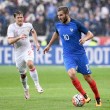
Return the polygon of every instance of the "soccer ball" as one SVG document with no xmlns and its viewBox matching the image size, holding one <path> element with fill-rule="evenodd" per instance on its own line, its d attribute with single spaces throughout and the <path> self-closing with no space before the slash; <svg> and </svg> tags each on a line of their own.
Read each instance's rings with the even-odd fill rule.
<svg viewBox="0 0 110 110">
<path fill-rule="evenodd" d="M 73 105 L 77 107 L 81 107 L 85 104 L 85 100 L 84 96 L 80 94 L 77 94 L 72 97 L 72 101 Z"/>
</svg>

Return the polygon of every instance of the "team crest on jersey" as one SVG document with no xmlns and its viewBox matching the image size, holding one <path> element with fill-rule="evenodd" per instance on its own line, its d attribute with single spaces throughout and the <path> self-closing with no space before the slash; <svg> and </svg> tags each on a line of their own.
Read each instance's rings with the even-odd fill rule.
<svg viewBox="0 0 110 110">
<path fill-rule="evenodd" d="M 70 31 L 73 32 L 73 28 L 70 28 Z"/>
</svg>

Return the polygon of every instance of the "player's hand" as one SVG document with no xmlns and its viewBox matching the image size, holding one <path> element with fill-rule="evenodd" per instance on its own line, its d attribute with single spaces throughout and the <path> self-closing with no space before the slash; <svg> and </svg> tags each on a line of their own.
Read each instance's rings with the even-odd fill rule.
<svg viewBox="0 0 110 110">
<path fill-rule="evenodd" d="M 34 34 L 35 32 L 34 28 L 33 30 L 32 28 L 31 33 Z"/>
<path fill-rule="evenodd" d="M 46 46 L 43 51 L 44 53 L 44 54 L 48 52 L 50 48 L 49 46 Z"/>
<path fill-rule="evenodd" d="M 82 37 L 79 41 L 79 42 L 81 45 L 85 43 L 87 41 L 83 38 Z"/>
<path fill-rule="evenodd" d="M 27 36 L 24 34 L 22 34 L 18 37 L 21 39 L 25 39 Z"/>
<path fill-rule="evenodd" d="M 38 42 L 36 45 L 37 49 L 38 52 L 40 48 L 40 44 Z"/>
</svg>

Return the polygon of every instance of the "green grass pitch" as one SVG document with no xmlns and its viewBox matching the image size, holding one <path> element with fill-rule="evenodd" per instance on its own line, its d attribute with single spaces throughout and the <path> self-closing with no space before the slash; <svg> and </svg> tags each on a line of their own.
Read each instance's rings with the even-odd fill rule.
<svg viewBox="0 0 110 110">
<path fill-rule="evenodd" d="M 20 84 L 19 74 L 16 69 L 15 66 L 0 66 L 0 110 L 110 110 L 110 68 L 102 68 L 92 67 L 91 69 L 93 73 L 92 75 L 96 81 L 98 86 L 102 101 L 102 107 L 95 107 L 95 102 L 93 93 L 89 87 L 89 86 L 83 78 L 81 74 L 77 74 L 77 75 L 80 80 L 82 84 L 82 85 L 87 92 L 89 96 L 90 96 L 92 100 L 90 103 L 86 104 L 82 107 L 74 107 L 71 102 L 72 96 L 78 93 L 76 89 L 72 86 L 71 82 L 63 66 L 38 66 L 37 69 L 39 76 L 40 82 L 42 86 L 44 89 L 44 93 L 42 94 L 37 93 L 37 92 L 35 89 L 34 84 L 29 74 L 29 72 L 27 73 L 28 77 L 28 83 L 30 87 L 30 94 L 31 98 L 29 100 L 25 100 L 24 97 L 23 89 L 21 83 Z"/>
</svg>

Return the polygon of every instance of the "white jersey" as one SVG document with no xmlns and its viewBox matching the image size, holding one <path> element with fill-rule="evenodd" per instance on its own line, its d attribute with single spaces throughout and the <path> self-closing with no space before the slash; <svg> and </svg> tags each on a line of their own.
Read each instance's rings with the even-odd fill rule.
<svg viewBox="0 0 110 110">
<path fill-rule="evenodd" d="M 29 36 L 30 32 L 33 27 L 31 23 L 23 23 L 23 25 L 21 26 L 19 26 L 15 23 L 11 24 L 10 24 L 8 28 L 7 35 L 8 39 L 10 37 L 17 37 L 21 35 L 21 34 L 25 34 L 27 37 L 23 39 L 21 39 L 14 43 L 14 46 L 15 56 L 18 57 L 28 50 L 29 49 L 31 49 L 31 44 L 29 40 Z"/>
</svg>

